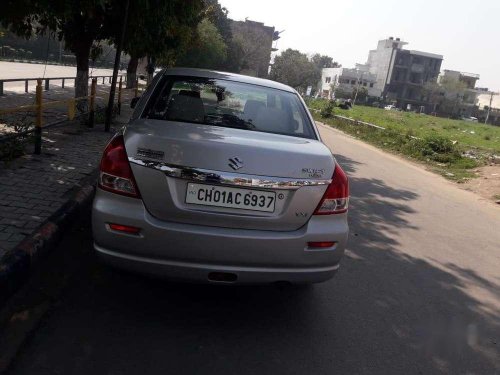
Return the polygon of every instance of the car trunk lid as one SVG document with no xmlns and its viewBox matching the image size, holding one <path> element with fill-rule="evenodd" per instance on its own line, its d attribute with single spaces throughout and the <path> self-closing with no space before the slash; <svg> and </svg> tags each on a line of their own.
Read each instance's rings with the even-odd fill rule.
<svg viewBox="0 0 500 375">
<path fill-rule="evenodd" d="M 128 126 L 125 132 L 125 145 L 142 198 L 148 211 L 157 218 L 169 221 L 235 228 L 277 230 L 295 230 L 307 222 L 326 190 L 326 182 L 332 177 L 334 166 L 333 158 L 327 147 L 317 140 L 231 128 L 147 119 L 141 119 Z M 273 212 L 256 211 L 236 208 L 199 205 L 186 202 L 186 195 L 191 183 L 256 190 L 276 193 L 275 208 Z"/>
</svg>

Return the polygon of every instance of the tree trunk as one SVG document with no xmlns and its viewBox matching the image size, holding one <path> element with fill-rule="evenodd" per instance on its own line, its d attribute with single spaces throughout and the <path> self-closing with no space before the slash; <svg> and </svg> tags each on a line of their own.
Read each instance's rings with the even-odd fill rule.
<svg viewBox="0 0 500 375">
<path fill-rule="evenodd" d="M 147 78 L 147 82 L 149 85 L 152 81 L 154 74 L 154 73 L 156 66 L 156 59 L 157 58 L 148 56 L 147 73 L 148 74 Z"/>
<path fill-rule="evenodd" d="M 131 57 L 128 64 L 127 69 L 127 81 L 126 88 L 134 88 L 136 83 L 137 73 L 138 64 L 139 60 L 137 57 Z"/>
<path fill-rule="evenodd" d="M 91 43 L 81 43 L 75 49 L 75 53 L 77 65 L 77 74 L 75 82 L 75 98 L 88 96 L 89 63 L 89 59 L 91 46 Z M 88 99 L 84 99 L 77 102 L 77 107 L 80 112 L 86 112 L 88 107 Z"/>
</svg>

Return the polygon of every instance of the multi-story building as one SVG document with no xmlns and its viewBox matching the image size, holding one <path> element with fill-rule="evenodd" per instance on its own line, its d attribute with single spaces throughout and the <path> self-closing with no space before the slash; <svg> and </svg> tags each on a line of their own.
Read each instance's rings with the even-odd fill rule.
<svg viewBox="0 0 500 375">
<path fill-rule="evenodd" d="M 357 69 L 341 68 L 326 68 L 322 69 L 322 75 L 319 90 L 320 96 L 327 98 L 333 98 L 335 92 L 349 93 L 350 95 L 354 95 L 355 91 L 364 88 L 367 90 L 368 96 L 379 96 L 379 91 L 374 87 L 376 82 L 376 76 L 373 74 L 357 66 Z"/>
<path fill-rule="evenodd" d="M 479 95 L 482 91 L 476 87 L 476 82 L 481 78 L 479 74 L 463 72 L 445 69 L 439 77 L 440 93 L 441 105 L 435 109 L 438 112 L 445 112 L 452 115 L 469 117 L 476 114 Z"/>
<path fill-rule="evenodd" d="M 407 109 L 421 109 L 422 106 L 425 111 L 430 111 L 430 104 L 424 90 L 424 85 L 429 82 L 436 82 L 439 74 L 443 57 L 442 55 L 413 50 L 407 50 L 402 47 L 408 43 L 402 41 L 398 38 L 389 37 L 388 39 L 379 41 L 376 49 L 369 52 L 368 60 L 366 64 L 368 71 L 376 76 L 376 82 L 374 86 L 380 93 L 380 96 L 386 101 L 391 101 L 395 103 L 397 107 Z"/>
<path fill-rule="evenodd" d="M 239 39 L 241 43 L 244 63 L 244 67 L 240 73 L 263 78 L 267 78 L 270 64 L 271 53 L 273 49 L 272 45 L 274 40 L 278 38 L 279 33 L 275 32 L 275 28 L 270 26 L 265 26 L 264 23 L 249 20 L 241 21 L 236 21 L 232 20 L 231 26 L 233 37 Z"/>
<path fill-rule="evenodd" d="M 452 70 L 445 69 L 439 77 L 439 83 L 444 81 L 449 80 L 460 82 L 464 84 L 467 89 L 475 89 L 476 84 L 480 77 L 479 74 L 463 72 Z"/>
</svg>

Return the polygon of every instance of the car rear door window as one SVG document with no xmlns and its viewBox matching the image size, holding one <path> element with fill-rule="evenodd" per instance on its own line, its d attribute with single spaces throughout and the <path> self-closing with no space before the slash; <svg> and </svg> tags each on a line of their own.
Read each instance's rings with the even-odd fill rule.
<svg viewBox="0 0 500 375">
<path fill-rule="evenodd" d="M 259 131 L 315 139 L 316 137 L 304 107 L 298 96 L 294 93 L 262 86 L 227 80 L 191 77 L 166 76 L 162 83 L 158 85 L 149 100 L 145 113 L 146 118 L 207 125 L 237 128 L 252 131 Z"/>
</svg>

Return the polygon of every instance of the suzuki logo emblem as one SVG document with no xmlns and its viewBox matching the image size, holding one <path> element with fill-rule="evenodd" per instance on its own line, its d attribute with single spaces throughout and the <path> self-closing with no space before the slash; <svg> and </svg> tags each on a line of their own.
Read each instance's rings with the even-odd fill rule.
<svg viewBox="0 0 500 375">
<path fill-rule="evenodd" d="M 228 165 L 234 170 L 238 170 L 242 168 L 243 166 L 243 161 L 237 157 L 234 157 L 229 159 L 229 163 Z"/>
</svg>

